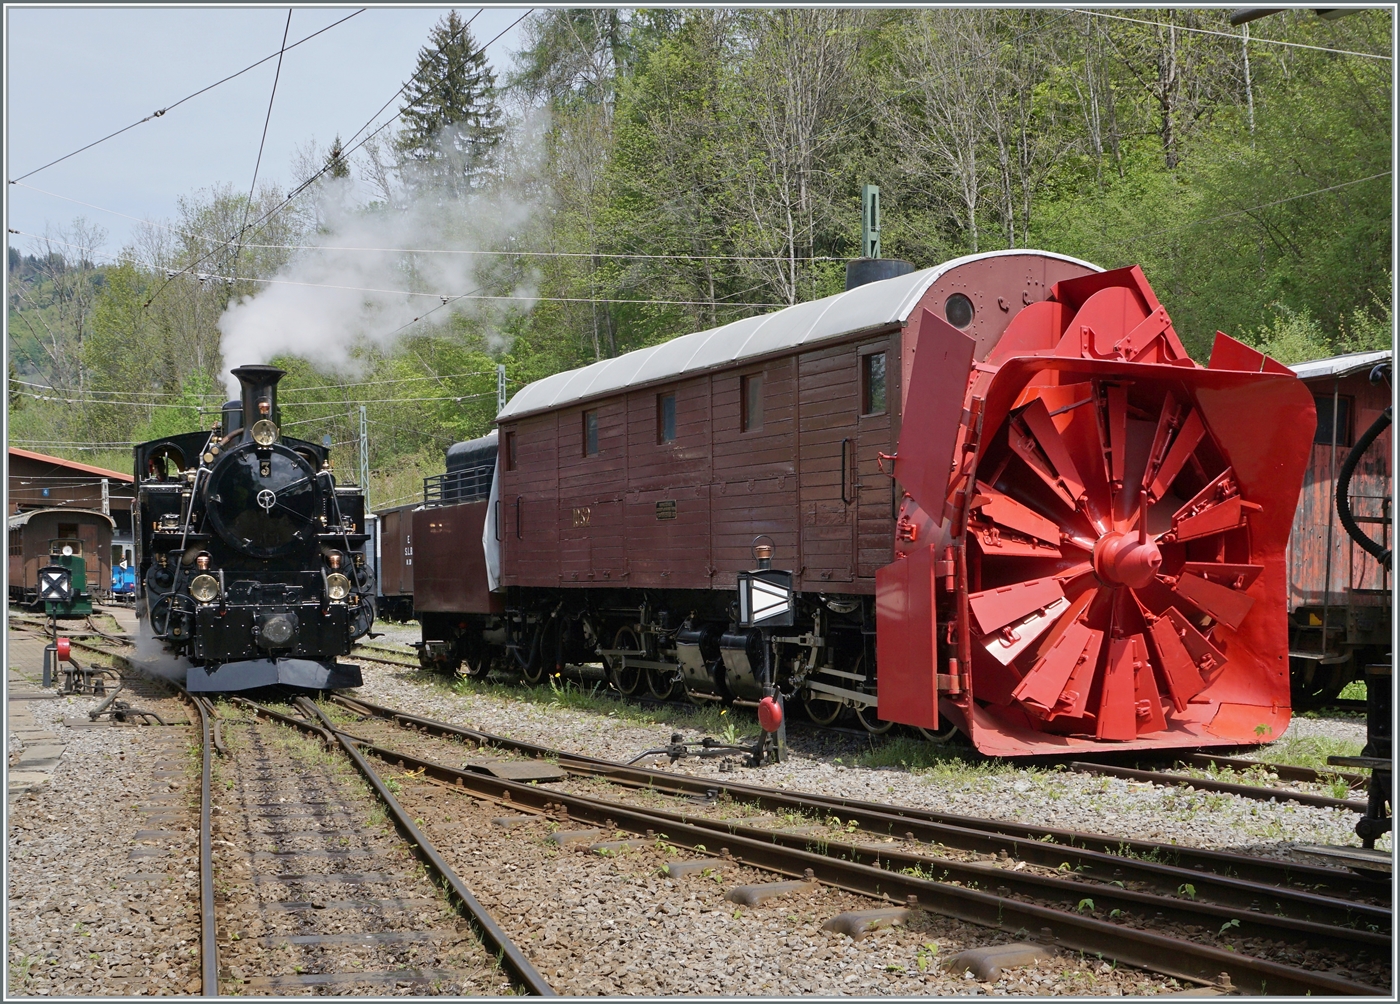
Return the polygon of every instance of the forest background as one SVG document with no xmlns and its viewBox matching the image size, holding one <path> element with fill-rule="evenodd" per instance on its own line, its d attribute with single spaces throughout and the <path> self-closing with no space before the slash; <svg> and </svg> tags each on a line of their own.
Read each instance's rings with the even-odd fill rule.
<svg viewBox="0 0 1400 1004">
<path fill-rule="evenodd" d="M 211 423 L 226 393 L 220 374 L 241 362 L 273 361 L 285 367 L 282 416 L 289 435 L 336 444 L 340 476 L 354 480 L 361 404 L 367 409 L 371 500 L 376 509 L 413 501 L 450 443 L 486 433 L 496 410 L 496 364 L 505 364 L 510 391 L 548 374 L 843 288 L 844 262 L 860 253 L 860 185 L 882 188 L 882 253 L 925 267 L 971 252 L 1034 246 L 1112 266 L 1141 265 L 1193 355 L 1203 361 L 1219 328 L 1288 362 L 1392 344 L 1392 11 L 1373 9 L 1331 21 L 1298 9 L 1237 29 L 1222 10 L 549 10 L 529 16 L 524 48 L 498 80 L 461 17 L 446 14 L 419 55 L 392 127 L 350 149 L 303 147 L 292 193 L 265 186 L 250 198 L 225 178 L 183 198 L 178 220 L 152 222 L 112 261 L 96 253 L 106 234 L 85 218 L 9 254 L 9 444 L 129 470 L 131 443 Z M 235 357 L 237 320 L 292 330 L 263 360 Z"/>
</svg>

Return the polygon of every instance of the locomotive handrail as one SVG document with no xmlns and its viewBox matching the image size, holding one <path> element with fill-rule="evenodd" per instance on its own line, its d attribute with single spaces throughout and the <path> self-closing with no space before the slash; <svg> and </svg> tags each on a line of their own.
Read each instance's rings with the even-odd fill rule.
<svg viewBox="0 0 1400 1004">
<path fill-rule="evenodd" d="M 1392 567 L 1392 550 L 1370 538 L 1358 525 L 1357 520 L 1352 514 L 1349 490 L 1351 479 L 1362 457 L 1381 433 L 1392 424 L 1392 407 L 1388 406 L 1366 431 L 1348 453 L 1338 477 L 1336 487 L 1336 505 L 1338 516 L 1348 536 L 1360 547 L 1379 561 L 1387 571 Z"/>
</svg>

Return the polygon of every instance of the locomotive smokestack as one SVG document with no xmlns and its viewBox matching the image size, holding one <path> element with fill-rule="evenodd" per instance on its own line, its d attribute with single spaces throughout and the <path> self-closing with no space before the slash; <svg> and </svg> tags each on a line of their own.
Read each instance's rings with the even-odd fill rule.
<svg viewBox="0 0 1400 1004">
<path fill-rule="evenodd" d="M 250 436 L 253 425 L 263 418 L 269 420 L 275 425 L 280 426 L 280 409 L 277 403 L 277 384 L 286 372 L 278 367 L 263 365 L 249 365 L 236 368 L 231 371 L 241 384 L 241 415 L 245 441 Z"/>
</svg>

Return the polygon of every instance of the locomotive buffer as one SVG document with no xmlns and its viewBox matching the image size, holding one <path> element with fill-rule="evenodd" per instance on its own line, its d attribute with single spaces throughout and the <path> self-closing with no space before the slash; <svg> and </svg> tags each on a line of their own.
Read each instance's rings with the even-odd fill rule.
<svg viewBox="0 0 1400 1004">
<path fill-rule="evenodd" d="M 773 569 L 771 565 L 774 548 L 772 543 L 760 544 L 756 541 L 766 538 L 762 535 L 754 541 L 753 553 L 759 566 L 756 570 L 737 573 L 740 629 L 758 629 L 762 637 L 761 698 L 757 712 L 762 733 L 753 751 L 754 767 L 762 766 L 768 758 L 777 763 L 786 759 L 786 729 L 783 696 L 774 683 L 770 628 L 794 626 L 794 574 L 790 571 Z"/>
</svg>

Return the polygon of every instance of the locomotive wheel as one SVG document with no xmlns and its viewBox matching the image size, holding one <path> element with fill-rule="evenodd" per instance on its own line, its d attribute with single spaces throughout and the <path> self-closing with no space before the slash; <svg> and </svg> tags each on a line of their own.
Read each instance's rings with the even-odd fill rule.
<svg viewBox="0 0 1400 1004">
<path fill-rule="evenodd" d="M 645 673 L 647 688 L 650 694 L 655 698 L 662 701 L 669 700 L 673 695 L 678 683 L 675 679 L 673 671 L 661 670 L 647 668 Z"/>
<path fill-rule="evenodd" d="M 888 733 L 893 727 L 895 723 L 879 719 L 876 705 L 868 705 L 855 708 L 856 716 L 863 728 L 868 732 L 875 735 L 882 735 Z"/>
<path fill-rule="evenodd" d="M 802 696 L 803 707 L 811 721 L 820 726 L 829 726 L 833 724 L 841 717 L 844 707 L 840 701 L 812 691 L 803 689 Z"/>
<path fill-rule="evenodd" d="M 960 734 L 959 728 L 946 718 L 942 718 L 938 727 L 932 730 L 921 727 L 916 727 L 916 731 L 920 738 L 931 744 L 940 746 L 952 744 Z"/>
<path fill-rule="evenodd" d="M 536 630 L 536 639 L 531 656 L 526 664 L 520 667 L 522 675 L 527 684 L 535 686 L 541 683 L 554 664 L 557 645 L 557 626 L 547 621 L 539 624 Z"/>
<path fill-rule="evenodd" d="M 471 677 L 483 677 L 490 671 L 492 662 L 490 647 L 477 640 L 474 644 L 466 644 L 466 638 L 457 646 L 462 655 L 462 661 L 461 670 L 464 675 Z"/>
<path fill-rule="evenodd" d="M 643 671 L 637 667 L 623 665 L 620 659 L 616 662 L 609 659 L 609 675 L 614 687 L 625 696 L 633 696 L 642 684 Z M 612 648 L 639 651 L 642 647 L 636 632 L 630 627 L 624 626 L 616 633 Z"/>
</svg>

